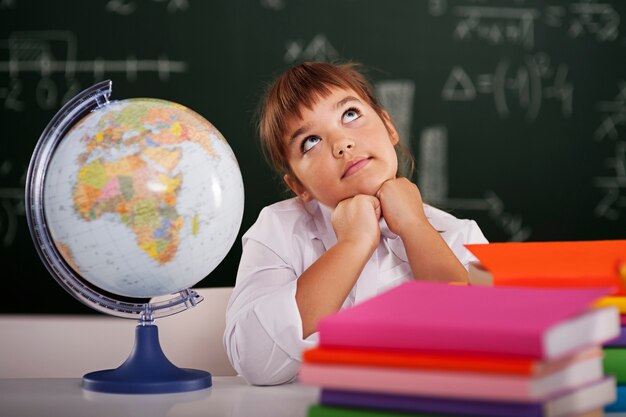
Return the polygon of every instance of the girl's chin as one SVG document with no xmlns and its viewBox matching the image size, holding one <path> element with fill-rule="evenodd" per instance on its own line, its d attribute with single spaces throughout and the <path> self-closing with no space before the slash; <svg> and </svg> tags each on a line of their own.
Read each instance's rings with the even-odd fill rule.
<svg viewBox="0 0 626 417">
<path fill-rule="evenodd" d="M 388 179 L 383 180 L 373 181 L 372 181 L 359 187 L 359 191 L 358 194 L 363 194 L 367 195 L 376 196 L 376 195 L 382 186 Z"/>
</svg>

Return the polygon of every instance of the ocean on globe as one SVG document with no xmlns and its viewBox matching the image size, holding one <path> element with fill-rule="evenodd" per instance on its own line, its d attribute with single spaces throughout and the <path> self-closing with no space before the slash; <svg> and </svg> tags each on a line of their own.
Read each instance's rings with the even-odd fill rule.
<svg viewBox="0 0 626 417">
<path fill-rule="evenodd" d="M 65 135 L 52 156 L 45 178 L 43 196 L 45 220 L 54 244 L 64 259 L 82 278 L 105 291 L 124 296 L 145 298 L 169 294 L 190 288 L 210 273 L 226 256 L 238 234 L 244 207 L 244 195 L 242 178 L 235 156 L 225 139 L 211 123 L 184 106 L 163 100 L 149 99 L 129 99 L 112 102 L 88 114 Z"/>
</svg>

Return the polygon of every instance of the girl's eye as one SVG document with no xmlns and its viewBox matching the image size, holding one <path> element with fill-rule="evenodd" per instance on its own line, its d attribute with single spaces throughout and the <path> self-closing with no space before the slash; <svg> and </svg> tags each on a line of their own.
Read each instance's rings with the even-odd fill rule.
<svg viewBox="0 0 626 417">
<path fill-rule="evenodd" d="M 355 108 L 350 108 L 343 113 L 342 120 L 344 123 L 348 123 L 359 118 L 361 115 L 359 110 Z"/>
<path fill-rule="evenodd" d="M 316 136 L 309 136 L 302 141 L 301 148 L 301 152 L 304 153 L 308 152 L 311 149 L 320 142 L 320 138 Z"/>
</svg>

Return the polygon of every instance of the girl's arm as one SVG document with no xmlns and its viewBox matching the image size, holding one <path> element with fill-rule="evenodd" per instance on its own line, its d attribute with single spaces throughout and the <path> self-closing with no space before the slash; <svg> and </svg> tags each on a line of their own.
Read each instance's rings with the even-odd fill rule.
<svg viewBox="0 0 626 417">
<path fill-rule="evenodd" d="M 382 214 L 391 231 L 399 235 L 403 242 L 413 274 L 415 279 L 448 282 L 467 282 L 467 271 L 448 246 L 437 230 L 432 227 L 424 212 L 421 195 L 416 185 L 405 178 L 398 178 L 386 181 L 381 187 L 377 195 L 381 204 Z"/>
<path fill-rule="evenodd" d="M 315 332 L 318 321 L 323 317 L 339 310 L 356 282 L 367 262 L 376 248 L 380 238 L 380 233 L 378 221 L 380 217 L 380 203 L 376 197 L 363 195 L 358 195 L 339 203 L 332 215 L 332 222 L 338 242 L 320 257 L 297 280 L 296 301 L 302 320 L 304 339 Z"/>
<path fill-rule="evenodd" d="M 380 207 L 377 198 L 361 196 L 341 203 L 332 215 L 338 241 L 327 253 L 321 244 L 305 248 L 297 246 L 298 237 L 309 239 L 308 226 L 302 226 L 302 203 L 290 200 L 262 210 L 256 222 L 242 237 L 242 255 L 237 274 L 236 284 L 227 308 L 224 347 L 233 367 L 250 383 L 256 385 L 274 385 L 292 381 L 296 377 L 300 364 L 299 358 L 302 351 L 315 346 L 317 338 L 312 334 L 320 316 L 340 308 L 360 272 L 358 264 L 365 264 L 370 256 L 359 252 L 371 252 L 378 244 Z M 298 269 L 303 260 L 312 257 L 319 259 L 306 270 Z"/>
</svg>

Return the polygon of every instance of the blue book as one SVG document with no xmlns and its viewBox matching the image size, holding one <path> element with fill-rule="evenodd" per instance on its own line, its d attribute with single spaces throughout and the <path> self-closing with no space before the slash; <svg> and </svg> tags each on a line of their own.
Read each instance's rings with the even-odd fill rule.
<svg viewBox="0 0 626 417">
<path fill-rule="evenodd" d="M 605 407 L 605 411 L 608 412 L 626 411 L 626 385 L 618 385 L 616 391 L 616 401 Z"/>
<path fill-rule="evenodd" d="M 437 413 L 453 415 L 484 417 L 564 417 L 583 413 L 604 407 L 615 400 L 615 380 L 610 376 L 597 381 L 560 394 L 539 403 L 529 402 L 516 402 L 469 400 L 449 397 L 443 398 L 420 396 L 385 394 L 373 392 L 335 390 L 331 389 L 322 389 L 320 403 L 325 406 L 344 407 L 374 410 L 414 413 Z"/>
</svg>

